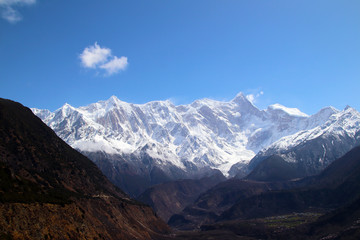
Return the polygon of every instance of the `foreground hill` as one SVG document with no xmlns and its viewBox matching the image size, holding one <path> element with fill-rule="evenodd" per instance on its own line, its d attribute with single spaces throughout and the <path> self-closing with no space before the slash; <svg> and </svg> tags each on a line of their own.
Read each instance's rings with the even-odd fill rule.
<svg viewBox="0 0 360 240">
<path fill-rule="evenodd" d="M 17 103 L 8 100 L 0 99 L 0 238 L 19 239 L 151 239 L 169 230 L 167 226 L 162 220 L 155 216 L 151 208 L 128 198 L 128 196 L 109 182 L 94 163 L 69 146 L 28 109 Z"/>
</svg>

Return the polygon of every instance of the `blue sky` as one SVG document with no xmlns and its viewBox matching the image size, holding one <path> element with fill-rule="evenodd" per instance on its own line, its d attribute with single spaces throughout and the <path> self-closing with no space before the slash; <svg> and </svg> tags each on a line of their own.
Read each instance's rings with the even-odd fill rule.
<svg viewBox="0 0 360 240">
<path fill-rule="evenodd" d="M 144 103 L 149 101 L 170 99 L 176 104 L 185 104 L 204 97 L 220 100 L 230 100 L 239 92 L 255 96 L 255 104 L 261 109 L 276 102 L 289 107 L 296 107 L 308 114 L 313 114 L 322 107 L 331 105 L 340 109 L 348 105 L 360 110 L 360 1 L 356 0 L 273 0 L 156 0 L 100 1 L 78 0 L 71 1 L 57 0 L 0 0 L 0 97 L 18 101 L 27 106 L 55 110 L 66 102 L 74 106 L 81 106 L 116 95 L 121 100 L 134 103 Z"/>
</svg>

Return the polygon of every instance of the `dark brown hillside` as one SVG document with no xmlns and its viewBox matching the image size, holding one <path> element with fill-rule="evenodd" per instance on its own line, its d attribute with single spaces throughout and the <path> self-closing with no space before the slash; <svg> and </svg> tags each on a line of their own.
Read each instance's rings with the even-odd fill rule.
<svg viewBox="0 0 360 240">
<path fill-rule="evenodd" d="M 218 183 L 226 179 L 219 170 L 218 172 L 213 175 L 199 179 L 187 179 L 172 181 L 165 183 L 159 184 L 149 188 L 142 194 L 137 198 L 142 202 L 149 204 L 161 218 L 167 222 L 172 215 L 179 213 L 188 205 L 194 202 L 198 198 L 200 194 L 204 192 Z"/>
<path fill-rule="evenodd" d="M 150 239 L 169 230 L 164 222 L 155 216 L 151 208 L 128 198 L 128 196 L 114 186 L 91 161 L 70 147 L 27 108 L 18 103 L 7 100 L 0 99 L 0 239 L 6 238 L 13 239 Z"/>
<path fill-rule="evenodd" d="M 199 197 L 194 203 L 187 206 L 180 214 L 176 214 L 171 217 L 168 222 L 172 227 L 179 229 L 185 229 L 198 228 L 203 224 L 208 224 L 216 222 L 219 216 L 225 211 L 229 209 L 240 200 L 249 198 L 249 197 L 273 190 L 277 190 L 289 187 L 290 184 L 286 183 L 273 183 L 259 182 L 248 180 L 232 179 L 225 181 L 218 184 L 199 196 Z"/>
<path fill-rule="evenodd" d="M 275 191 L 268 192 L 260 195 L 255 196 L 239 201 L 227 211 L 222 214 L 221 220 L 229 220 L 243 218 L 248 218 L 261 217 L 289 213 L 296 211 L 306 211 L 310 209 L 332 209 L 340 207 L 350 203 L 360 197 L 360 147 L 357 146 L 342 157 L 336 160 L 318 176 L 305 179 L 299 182 L 301 187 L 289 190 Z"/>
<path fill-rule="evenodd" d="M 251 180 L 258 181 L 274 182 L 275 181 L 285 181 L 290 179 L 294 179 L 303 177 L 304 168 L 303 169 L 295 164 L 287 162 L 280 157 L 281 156 L 273 155 L 264 160 L 259 164 L 255 168 L 246 178 Z"/>
<path fill-rule="evenodd" d="M 177 228 L 191 231 L 178 232 L 175 239 L 222 239 L 221 236 L 225 236 L 229 239 L 332 239 L 359 239 L 360 233 L 360 149 L 359 145 L 331 164 L 319 175 L 292 182 L 275 183 L 255 182 L 247 180 L 229 180 L 219 184 L 200 196 L 194 204 L 184 210 L 181 214 L 173 216 L 168 223 Z"/>
</svg>

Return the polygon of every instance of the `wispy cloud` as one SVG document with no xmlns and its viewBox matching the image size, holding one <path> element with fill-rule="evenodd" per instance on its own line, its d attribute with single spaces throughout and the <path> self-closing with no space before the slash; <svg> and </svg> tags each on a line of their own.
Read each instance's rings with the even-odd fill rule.
<svg viewBox="0 0 360 240">
<path fill-rule="evenodd" d="M 22 20 L 22 16 L 18 10 L 15 8 L 21 7 L 27 5 L 31 5 L 36 3 L 36 0 L 0 0 L 0 9 L 2 18 L 6 20 L 11 23 L 16 23 Z"/>
<path fill-rule="evenodd" d="M 264 93 L 265 92 L 261 91 L 255 94 L 250 94 L 246 95 L 246 97 L 250 102 L 254 104 L 255 103 L 257 98 L 264 94 Z"/>
<path fill-rule="evenodd" d="M 117 73 L 120 71 L 125 70 L 128 64 L 127 57 L 123 56 L 121 57 L 113 56 L 111 49 L 104 47 L 99 46 L 96 41 L 95 44 L 84 49 L 80 56 L 81 63 L 83 67 L 88 68 L 97 69 L 101 69 L 105 71 L 107 75 L 112 75 Z"/>
</svg>

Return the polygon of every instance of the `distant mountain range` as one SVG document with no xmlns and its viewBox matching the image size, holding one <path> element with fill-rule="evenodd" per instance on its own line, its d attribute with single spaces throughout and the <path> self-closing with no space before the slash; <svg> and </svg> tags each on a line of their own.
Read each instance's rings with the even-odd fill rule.
<svg viewBox="0 0 360 240">
<path fill-rule="evenodd" d="M 334 160 L 342 156 L 355 146 L 359 145 L 360 141 L 360 114 L 354 109 L 350 107 L 346 107 L 343 111 L 331 115 L 325 123 L 319 126 L 309 130 L 300 131 L 292 135 L 284 137 L 260 151 L 251 161 L 248 166 L 248 172 L 252 171 L 248 177 L 249 179 L 265 181 L 284 180 L 294 178 L 299 178 L 314 175 L 319 173 Z M 272 170 L 272 176 L 269 175 Z M 274 170 L 278 171 L 275 174 Z"/>
<path fill-rule="evenodd" d="M 128 193 L 134 196 L 138 195 L 151 185 L 172 180 L 187 178 L 197 179 L 207 175 L 215 170 L 219 170 L 226 176 L 246 177 L 262 161 L 275 154 L 284 160 L 294 173 L 285 178 L 302 177 L 318 173 L 331 162 L 345 153 L 359 143 L 360 115 L 356 110 L 349 107 L 341 111 L 331 107 L 324 108 L 314 115 L 309 116 L 294 108 L 288 108 L 279 104 L 270 105 L 266 110 L 259 110 L 240 92 L 233 100 L 226 102 L 204 99 L 195 101 L 191 104 L 175 106 L 169 101 L 157 101 L 144 104 L 133 104 L 124 102 L 113 96 L 109 99 L 82 107 L 76 108 L 67 104 L 53 112 L 33 108 L 32 111 L 57 133 L 67 143 L 87 156 L 96 163 L 109 179 Z M 267 173 L 259 171 L 260 178 L 268 178 Z M 306 143 L 313 148 L 305 147 Z"/>
</svg>

